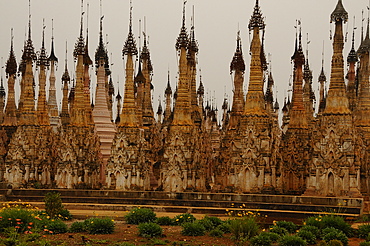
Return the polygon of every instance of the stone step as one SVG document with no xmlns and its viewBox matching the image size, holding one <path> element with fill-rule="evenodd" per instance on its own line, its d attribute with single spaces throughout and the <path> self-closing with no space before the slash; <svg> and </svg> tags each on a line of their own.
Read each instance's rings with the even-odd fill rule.
<svg viewBox="0 0 370 246">
<path fill-rule="evenodd" d="M 328 197 L 316 197 L 284 195 L 254 194 L 216 193 L 186 192 L 173 193 L 157 191 L 128 191 L 106 190 L 84 190 L 62 189 L 53 190 L 49 189 L 18 189 L 10 190 L 2 189 L 0 193 L 5 195 L 7 200 L 12 201 L 16 201 L 20 200 L 28 202 L 43 203 L 44 197 L 48 192 L 54 191 L 59 192 L 64 203 L 68 209 L 87 210 L 99 210 L 126 211 L 138 206 L 151 208 L 156 211 L 179 213 L 191 212 L 195 213 L 224 215 L 227 209 L 239 210 L 258 211 L 265 215 L 277 217 L 306 217 L 314 214 L 333 213 L 349 217 L 359 217 L 363 212 L 364 202 L 362 198 Z"/>
<path fill-rule="evenodd" d="M 89 216 L 108 217 L 116 218 L 118 220 L 123 220 L 126 213 L 132 209 L 138 207 L 152 209 L 157 215 L 157 217 L 162 216 L 168 216 L 173 217 L 176 215 L 184 213 L 191 213 L 200 218 L 205 215 L 211 216 L 215 216 L 223 218 L 228 218 L 228 211 L 241 212 L 245 211 L 245 209 L 235 208 L 236 209 L 223 208 L 201 207 L 173 206 L 165 206 L 145 205 L 141 206 L 122 204 L 123 205 L 115 204 L 97 204 L 75 203 L 63 203 L 64 207 L 70 211 L 74 218 L 79 219 L 84 219 Z M 303 211 L 279 210 L 257 209 L 246 209 L 249 211 L 259 214 L 263 219 L 268 221 L 291 218 L 292 219 L 298 220 L 306 218 L 310 216 L 328 214 L 323 212 Z M 343 216 L 350 219 L 358 218 L 359 214 L 346 213 L 342 211 L 340 212 L 334 213 L 339 216 Z M 40 209 L 44 209 L 46 205 L 42 202 L 29 202 L 31 205 Z"/>
<path fill-rule="evenodd" d="M 79 197 L 61 196 L 63 203 L 77 203 L 106 204 L 118 205 L 123 204 L 130 206 L 142 206 L 146 205 L 151 206 L 164 206 L 187 207 L 198 208 L 198 207 L 221 208 L 225 211 L 226 208 L 231 209 L 238 208 L 252 210 L 277 210 L 282 211 L 286 210 L 290 211 L 311 212 L 331 212 L 335 213 L 338 212 L 352 214 L 361 214 L 361 208 L 359 207 L 341 206 L 343 205 L 333 206 L 326 205 L 326 206 L 311 204 L 304 204 L 278 203 L 256 202 L 243 202 L 243 203 L 227 201 L 204 201 L 177 199 L 166 199 L 144 198 L 126 198 L 104 197 Z M 23 200 L 21 201 L 43 202 L 45 196 L 34 196 L 8 195 L 6 200 L 13 201 Z"/>
</svg>

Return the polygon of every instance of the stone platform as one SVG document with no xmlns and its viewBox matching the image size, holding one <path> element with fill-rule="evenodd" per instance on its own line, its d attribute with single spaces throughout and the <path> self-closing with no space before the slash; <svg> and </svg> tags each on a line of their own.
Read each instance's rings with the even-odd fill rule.
<svg viewBox="0 0 370 246">
<path fill-rule="evenodd" d="M 66 208 L 72 210 L 116 211 L 127 211 L 137 206 L 150 208 L 157 212 L 180 213 L 190 212 L 196 214 L 207 214 L 221 216 L 225 215 L 227 210 L 245 210 L 258 212 L 262 215 L 277 218 L 302 218 L 316 214 L 333 213 L 349 217 L 357 217 L 363 214 L 365 203 L 363 198 L 327 197 L 301 196 L 259 194 L 210 193 L 186 192 L 173 193 L 152 191 L 133 191 L 99 190 L 45 189 L 16 189 L 10 190 L 2 189 L 0 193 L 5 195 L 7 201 L 16 201 L 21 200 L 27 202 L 31 202 L 42 207 L 45 194 L 52 191 L 56 191 L 61 193 L 61 197 Z"/>
</svg>

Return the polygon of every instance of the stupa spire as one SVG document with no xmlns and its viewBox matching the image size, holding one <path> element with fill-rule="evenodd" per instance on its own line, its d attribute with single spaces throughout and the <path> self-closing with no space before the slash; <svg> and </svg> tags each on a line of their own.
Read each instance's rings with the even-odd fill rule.
<svg viewBox="0 0 370 246">
<path fill-rule="evenodd" d="M 354 112 L 355 116 L 355 125 L 362 127 L 370 127 L 370 87 L 369 82 L 370 84 L 369 77 L 370 73 L 369 69 L 370 49 L 370 39 L 369 35 L 370 23 L 370 19 L 368 16 L 366 35 L 358 51 L 358 53 L 360 60 L 359 81 L 358 92 L 358 96 L 356 108 Z"/>
<path fill-rule="evenodd" d="M 304 106 L 303 95 L 303 73 L 302 69 L 305 62 L 305 59 L 302 47 L 302 40 L 301 27 L 299 26 L 300 30 L 299 31 L 299 42 L 291 59 L 294 61 L 294 73 L 293 88 L 292 103 L 290 113 L 290 120 L 288 128 L 307 128 L 308 126 L 307 121 L 306 110 Z M 296 38 L 296 46 L 297 44 L 297 36 Z"/>
<path fill-rule="evenodd" d="M 46 101 L 46 67 L 49 66 L 49 61 L 46 55 L 46 51 L 44 43 L 45 29 L 46 28 L 43 22 L 42 43 L 42 44 L 39 57 L 37 61 L 37 64 L 39 68 L 39 91 L 37 105 L 37 111 L 38 121 L 40 125 L 45 126 L 50 125 L 50 123 L 48 113 L 48 109 Z"/>
<path fill-rule="evenodd" d="M 138 54 L 138 51 L 136 47 L 136 43 L 132 31 L 132 4 L 130 0 L 130 10 L 129 31 L 128 36 L 122 51 L 123 57 L 127 56 L 126 61 L 126 70 L 125 68 L 126 73 L 124 93 L 124 98 L 121 116 L 121 120 L 119 126 L 124 127 L 139 127 L 139 120 L 137 116 L 137 111 L 135 97 L 134 72 L 133 56 Z"/>
<path fill-rule="evenodd" d="M 6 125 L 16 125 L 17 123 L 17 110 L 15 100 L 15 88 L 14 88 L 17 69 L 17 64 L 16 59 L 14 54 L 13 43 L 13 29 L 11 29 L 11 43 L 9 57 L 6 63 L 6 75 L 8 79 L 7 84 L 8 90 L 8 94 L 7 101 L 5 109 L 4 121 L 3 124 Z"/>
<path fill-rule="evenodd" d="M 335 30 L 333 46 L 333 52 L 331 68 L 331 74 L 330 85 L 326 102 L 326 107 L 324 113 L 329 114 L 348 114 L 350 113 L 348 101 L 344 80 L 344 68 L 343 49 L 344 45 L 343 28 L 343 23 L 346 23 L 348 19 L 348 14 L 344 8 L 342 2 L 342 0 L 338 0 L 338 3 L 335 9 L 331 15 L 331 22 L 335 22 Z"/>
<path fill-rule="evenodd" d="M 37 119 L 35 113 L 35 100 L 34 81 L 33 68 L 32 70 L 33 63 L 37 58 L 34 49 L 31 37 L 31 14 L 29 13 L 28 34 L 28 38 L 25 45 L 24 50 L 22 57 L 25 63 L 25 70 L 24 75 L 22 78 L 22 83 L 21 87 L 22 89 L 21 94 L 20 103 L 22 105 L 20 113 L 20 125 L 37 125 Z M 29 2 L 29 10 L 30 12 L 30 0 Z"/>
<path fill-rule="evenodd" d="M 248 91 L 245 105 L 244 110 L 244 114 L 248 116 L 268 116 L 265 107 L 264 94 L 263 90 L 264 82 L 262 65 L 261 58 L 261 49 L 260 30 L 264 30 L 265 26 L 261 11 L 260 12 L 259 2 L 260 1 L 256 0 L 256 4 L 254 8 L 254 11 L 248 26 L 250 31 L 253 31 L 253 36 L 250 49 L 251 53 L 251 57 L 250 74 Z"/>
<path fill-rule="evenodd" d="M 65 63 L 65 70 L 62 77 L 63 89 L 62 109 L 61 114 L 61 121 L 63 126 L 68 125 L 70 122 L 70 116 L 68 106 L 68 100 L 69 102 L 68 95 L 68 85 L 70 81 L 70 78 L 67 66 L 67 42 L 66 40 L 66 44 Z"/>
<path fill-rule="evenodd" d="M 240 35 L 240 29 L 237 33 L 236 46 L 236 50 L 232 59 L 230 66 L 230 73 L 234 72 L 234 92 L 231 113 L 228 127 L 233 129 L 237 127 L 243 113 L 245 103 L 244 98 L 243 88 L 244 80 L 245 64 L 242 51 L 242 47 Z"/>
<path fill-rule="evenodd" d="M 81 2 L 81 24 L 80 35 L 77 42 L 75 46 L 74 55 L 77 60 L 76 71 L 75 76 L 76 83 L 75 87 L 73 105 L 70 111 L 71 119 L 71 124 L 75 126 L 87 126 L 88 123 L 90 123 L 90 119 L 87 110 L 89 106 L 91 111 L 90 102 L 88 106 L 86 102 L 85 85 L 85 66 L 84 68 L 85 50 L 84 39 L 82 35 L 82 26 L 83 16 L 84 12 L 82 12 L 83 4 L 83 0 Z"/>
<path fill-rule="evenodd" d="M 191 83 L 188 67 L 189 66 L 187 58 L 188 37 L 185 25 L 185 11 L 186 1 L 184 1 L 183 13 L 182 26 L 176 44 L 176 48 L 179 53 L 179 63 L 178 67 L 179 74 L 178 81 L 177 96 L 175 105 L 174 110 L 174 117 L 171 125 L 179 125 L 188 126 L 193 125 L 193 121 L 191 117 L 191 104 L 190 81 Z"/>
<path fill-rule="evenodd" d="M 153 124 L 154 124 L 155 120 L 154 119 L 154 114 L 151 97 L 152 97 L 151 92 L 153 88 L 151 77 L 151 76 L 153 72 L 153 68 L 152 63 L 150 57 L 150 53 L 147 42 L 146 25 L 146 20 L 144 17 L 144 30 L 143 34 L 144 40 L 141 54 L 140 55 L 140 59 L 142 63 L 142 73 L 144 78 L 144 82 L 142 85 L 143 94 L 142 97 L 142 109 L 143 125 L 145 126 L 149 126 Z M 139 64 L 140 66 L 140 61 Z"/>
<path fill-rule="evenodd" d="M 58 125 L 59 125 L 59 112 L 56 97 L 56 88 L 55 83 L 56 79 L 55 74 L 55 66 L 58 61 L 58 59 L 55 54 L 54 49 L 54 31 L 53 18 L 52 20 L 52 33 L 51 52 L 49 57 L 48 60 L 50 63 L 49 92 L 48 104 L 50 120 L 50 124 L 53 126 L 54 130 L 56 130 Z"/>
<path fill-rule="evenodd" d="M 347 96 L 349 100 L 349 107 L 352 112 L 355 109 L 356 101 L 356 73 L 356 69 L 355 67 L 358 60 L 357 52 L 356 52 L 354 47 L 355 35 L 355 28 L 353 28 L 352 41 L 352 46 L 347 58 L 347 61 L 349 68 L 347 75 L 348 79 L 347 90 Z"/>
</svg>

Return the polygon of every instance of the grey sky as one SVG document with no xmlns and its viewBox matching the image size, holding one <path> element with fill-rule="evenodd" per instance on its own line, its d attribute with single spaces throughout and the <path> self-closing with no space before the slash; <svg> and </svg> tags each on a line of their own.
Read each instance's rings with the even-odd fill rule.
<svg viewBox="0 0 370 246">
<path fill-rule="evenodd" d="M 272 69 L 280 105 L 285 97 L 291 73 L 291 65 L 290 58 L 293 53 L 295 34 L 295 19 L 301 19 L 304 47 L 306 51 L 306 33 L 309 33 L 309 59 L 314 78 L 314 90 L 318 88 L 317 79 L 321 69 L 321 57 L 323 42 L 325 42 L 325 71 L 329 81 L 332 45 L 329 39 L 330 29 L 330 15 L 336 6 L 337 0 L 261 0 L 260 4 L 266 25 L 266 55 L 271 52 Z M 198 66 L 202 71 L 202 79 L 206 91 L 216 96 L 219 109 L 225 93 L 232 99 L 232 83 L 229 68 L 236 44 L 236 34 L 239 26 L 247 68 L 245 76 L 245 89 L 249 79 L 249 66 L 250 62 L 248 24 L 256 0 L 188 0 L 186 7 L 186 23 L 189 30 L 193 4 L 195 8 L 195 34 L 199 44 Z M 154 69 L 153 83 L 155 88 L 153 97 L 154 111 L 157 107 L 160 94 L 162 99 L 167 79 L 167 70 L 170 69 L 172 90 L 176 86 L 177 64 L 177 54 L 175 50 L 175 43 L 181 27 L 183 0 L 133 0 L 133 29 L 137 43 L 139 32 L 139 19 L 146 17 L 146 31 L 149 36 L 149 46 Z M 51 19 L 54 19 L 54 30 L 56 55 L 59 59 L 57 74 L 57 89 L 61 88 L 60 79 L 64 70 L 65 42 L 68 41 L 68 67 L 71 75 L 73 70 L 73 48 L 79 33 L 81 0 L 32 0 L 31 10 L 32 20 L 32 37 L 36 52 L 40 50 L 43 17 L 46 25 L 45 36 L 46 48 L 50 55 L 51 29 Z M 129 0 L 102 0 L 104 17 L 103 28 L 104 35 L 108 34 L 110 61 L 114 64 L 111 68 L 116 91 L 119 77 L 119 90 L 123 95 L 124 77 L 124 63 L 122 59 L 122 48 L 128 32 L 129 12 Z M 0 0 L 0 16 L 1 20 L 0 31 L 0 57 L 3 57 L 5 63 L 9 55 L 10 39 L 10 29 L 14 27 L 14 47 L 18 64 L 20 59 L 28 23 L 28 0 Z M 344 6 L 349 13 L 348 32 L 348 41 L 345 45 L 345 58 L 349 52 L 354 21 L 352 17 L 356 16 L 356 50 L 360 44 L 361 12 L 364 8 L 366 17 L 368 0 L 343 0 Z M 89 3 L 89 49 L 92 60 L 98 43 L 100 11 L 99 0 L 84 0 L 84 11 L 87 12 L 85 4 Z M 95 68 L 91 68 L 93 90 L 96 83 Z M 84 34 L 85 36 L 87 22 L 84 14 Z M 58 95 L 60 102 L 61 91 Z M 6 75 L 3 69 L 2 76 Z M 199 84 L 199 71 L 197 83 Z"/>
</svg>

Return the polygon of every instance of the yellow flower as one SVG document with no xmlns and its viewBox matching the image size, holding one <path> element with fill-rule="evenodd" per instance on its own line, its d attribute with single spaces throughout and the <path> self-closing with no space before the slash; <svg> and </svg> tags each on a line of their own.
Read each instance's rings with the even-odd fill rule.
<svg viewBox="0 0 370 246">
<path fill-rule="evenodd" d="M 91 224 L 95 222 L 93 221 L 91 221 Z"/>
<path fill-rule="evenodd" d="M 114 222 L 114 219 L 110 220 L 113 222 Z"/>
</svg>

